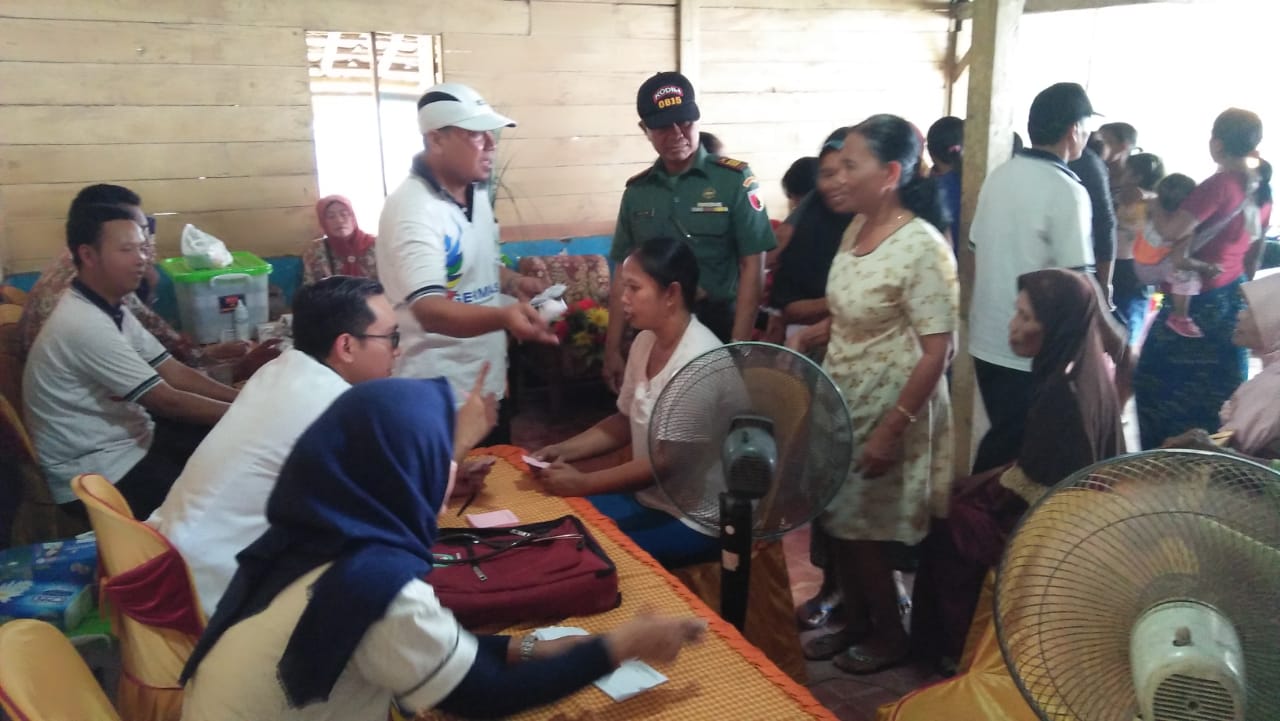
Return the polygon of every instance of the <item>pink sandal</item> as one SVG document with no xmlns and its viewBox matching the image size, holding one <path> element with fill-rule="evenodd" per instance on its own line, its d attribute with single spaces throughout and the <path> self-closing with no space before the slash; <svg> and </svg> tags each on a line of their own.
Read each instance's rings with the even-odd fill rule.
<svg viewBox="0 0 1280 721">
<path fill-rule="evenodd" d="M 1195 322 L 1188 316 L 1171 315 L 1171 314 L 1166 321 L 1165 325 L 1179 335 L 1188 338 L 1201 338 L 1205 335 Z"/>
</svg>

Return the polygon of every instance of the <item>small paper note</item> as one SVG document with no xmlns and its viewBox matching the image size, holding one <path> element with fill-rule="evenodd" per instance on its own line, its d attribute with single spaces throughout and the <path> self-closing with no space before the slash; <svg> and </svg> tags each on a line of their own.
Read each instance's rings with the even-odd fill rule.
<svg viewBox="0 0 1280 721">
<path fill-rule="evenodd" d="M 666 682 L 668 678 L 644 662 L 636 659 L 631 659 L 624 662 L 613 672 L 595 681 L 595 685 L 617 702 L 626 700 L 642 692 Z M 532 633 L 537 640 L 546 641 L 575 636 L 586 636 L 590 633 L 582 628 L 563 626 L 536 628 Z"/>
<path fill-rule="evenodd" d="M 533 635 L 537 640 L 546 641 L 554 640 L 566 637 L 591 635 L 584 629 L 576 627 L 558 626 L 538 628 L 534 630 Z"/>
<path fill-rule="evenodd" d="M 522 460 L 528 465 L 534 468 L 544 469 L 550 466 L 551 464 L 528 455 L 523 455 Z"/>
<path fill-rule="evenodd" d="M 632 659 L 624 662 L 612 673 L 595 681 L 595 685 L 617 702 L 626 700 L 640 693 L 664 683 L 669 679 L 643 661 Z"/>
<path fill-rule="evenodd" d="M 470 526 L 476 528 L 484 528 L 515 525 L 519 523 L 517 516 L 510 510 L 503 509 L 501 510 L 476 514 L 467 514 L 466 517 Z"/>
</svg>

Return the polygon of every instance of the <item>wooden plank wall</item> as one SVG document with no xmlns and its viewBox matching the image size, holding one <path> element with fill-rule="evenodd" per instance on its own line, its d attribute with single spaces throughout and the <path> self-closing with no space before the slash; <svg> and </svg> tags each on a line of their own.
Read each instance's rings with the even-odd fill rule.
<svg viewBox="0 0 1280 721">
<path fill-rule="evenodd" d="M 479 89 L 489 101 L 520 124 L 502 133 L 498 162 L 503 171 L 496 209 L 505 240 L 541 239 L 611 233 L 616 220 L 618 204 L 626 179 L 653 161 L 654 153 L 637 126 L 635 91 L 651 73 L 676 67 L 676 9 L 674 0 L 653 0 L 639 4 L 604 2 L 531 2 L 530 34 L 525 37 L 500 37 L 489 34 L 445 33 L 443 67 L 446 80 L 461 81 Z"/>
<path fill-rule="evenodd" d="M 503 136 L 499 161 L 504 173 L 498 208 L 507 240 L 609 233 L 624 181 L 654 156 L 636 125 L 634 90 L 652 72 L 676 67 L 677 0 L 435 0 L 429 3 L 342 0 L 190 0 L 164 4 L 143 0 L 5 0 L 0 6 L 0 265 L 6 273 L 37 270 L 62 249 L 65 207 L 81 185 L 115 181 L 139 190 L 149 212 L 162 212 L 158 237 L 161 255 L 174 254 L 182 225 L 190 222 L 258 255 L 289 253 L 317 232 L 312 208 L 317 192 L 304 30 L 385 31 L 442 34 L 444 78 L 472 84 L 521 125 Z M 703 0 L 699 18 L 702 65 L 698 68 L 705 128 L 723 136 L 731 154 L 753 163 L 779 215 L 782 199 L 777 181 L 792 159 L 814 152 L 827 131 L 879 111 L 898 112 L 925 126 L 941 112 L 946 20 L 922 8 L 940 3 L 921 0 Z"/>
<path fill-rule="evenodd" d="M 825 136 L 837 127 L 851 125 L 881 111 L 901 115 L 924 129 L 944 113 L 944 71 L 948 22 L 940 4 L 920 1 L 833 3 L 822 0 L 703 0 L 700 22 L 701 56 L 699 104 L 703 114 L 702 127 L 722 138 L 728 155 L 748 161 L 762 184 L 771 217 L 784 217 L 786 204 L 779 180 L 797 157 L 816 154 Z"/>
<path fill-rule="evenodd" d="M 233 247 L 267 255 L 296 252 L 301 242 L 318 234 L 313 208 L 317 185 L 304 30 L 393 30 L 418 33 L 448 33 L 481 28 L 495 36 L 528 34 L 529 5 L 505 0 L 435 0 L 430 3 L 370 3 L 359 0 L 189 0 L 159 3 L 148 0 L 114 0 L 108 4 L 75 0 L 5 0 L 0 5 L 0 261 L 6 273 L 38 270 L 62 249 L 65 208 L 79 188 L 91 182 L 118 182 L 139 191 L 149 212 L 172 213 L 158 218 L 158 244 L 161 255 L 175 255 L 181 227 L 190 222 L 227 240 Z"/>
</svg>

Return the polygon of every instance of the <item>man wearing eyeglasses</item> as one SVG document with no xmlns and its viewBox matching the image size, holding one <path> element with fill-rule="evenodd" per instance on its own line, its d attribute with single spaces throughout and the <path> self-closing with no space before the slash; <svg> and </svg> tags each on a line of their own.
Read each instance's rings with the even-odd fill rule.
<svg viewBox="0 0 1280 721">
<path fill-rule="evenodd" d="M 293 347 L 259 369 L 246 384 L 225 415 L 198 446 L 162 504 L 147 521 L 175 545 L 189 565 L 203 610 L 211 616 L 236 569 L 235 555 L 266 530 L 265 506 L 280 470 L 298 437 L 335 399 L 353 385 L 391 375 L 399 353 L 400 337 L 395 311 L 377 280 L 346 276 L 333 276 L 300 288 L 293 299 Z M 459 433 L 467 425 L 459 418 Z"/>
<path fill-rule="evenodd" d="M 636 96 L 640 127 L 659 156 L 653 165 L 626 181 L 610 256 L 619 266 L 633 250 L 648 239 L 662 236 L 682 239 L 689 244 L 698 261 L 700 281 L 693 313 L 723 342 L 751 339 L 761 297 L 763 253 L 777 246 L 759 191 L 758 181 L 744 161 L 708 154 L 699 141 L 698 122 L 700 115 L 691 82 L 678 72 L 660 72 L 643 82 Z M 610 298 L 610 321 L 607 335 L 604 374 L 607 384 L 617 392 L 626 365 L 620 348 L 625 321 L 621 306 L 621 283 L 614 282 Z"/>
<path fill-rule="evenodd" d="M 396 376 L 424 378 L 443 376 L 451 382 L 457 403 L 462 403 L 484 363 L 492 365 L 483 391 L 500 399 L 505 395 L 508 332 L 518 340 L 555 344 L 558 339 L 527 301 L 547 286 L 545 281 L 517 274 L 502 265 L 498 229 L 489 192 L 496 148 L 496 131 L 516 124 L 494 110 L 473 88 L 457 83 L 442 83 L 428 89 L 418 101 L 418 123 L 425 149 L 413 157 L 409 175 L 386 199 L 381 215 L 376 249 L 379 276 L 396 308 L 404 338 L 404 351 L 396 366 Z M 500 413 L 499 429 L 486 443 L 509 443 L 509 422 L 506 410 Z"/>
</svg>

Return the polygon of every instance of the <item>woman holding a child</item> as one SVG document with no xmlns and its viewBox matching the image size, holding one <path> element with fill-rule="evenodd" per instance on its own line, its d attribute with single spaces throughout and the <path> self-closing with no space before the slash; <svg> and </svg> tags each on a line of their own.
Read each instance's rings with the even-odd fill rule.
<svg viewBox="0 0 1280 721">
<path fill-rule="evenodd" d="M 1193 235 L 1197 228 L 1221 222 L 1222 228 L 1192 257 L 1203 270 L 1200 294 L 1189 299 L 1188 317 L 1202 337 L 1190 337 L 1168 324 L 1174 310 L 1172 298 L 1167 297 L 1144 345 L 1133 381 L 1143 448 L 1157 447 L 1165 439 L 1193 427 L 1215 428 L 1220 407 L 1246 378 L 1248 353 L 1231 342 L 1242 301 L 1239 286 L 1254 273 L 1271 207 L 1268 167 L 1257 159 L 1256 149 L 1262 137 L 1262 124 L 1256 113 L 1232 108 L 1217 116 L 1208 148 L 1220 170 L 1199 185 L 1157 229 L 1165 240 L 1175 244 Z"/>
</svg>

